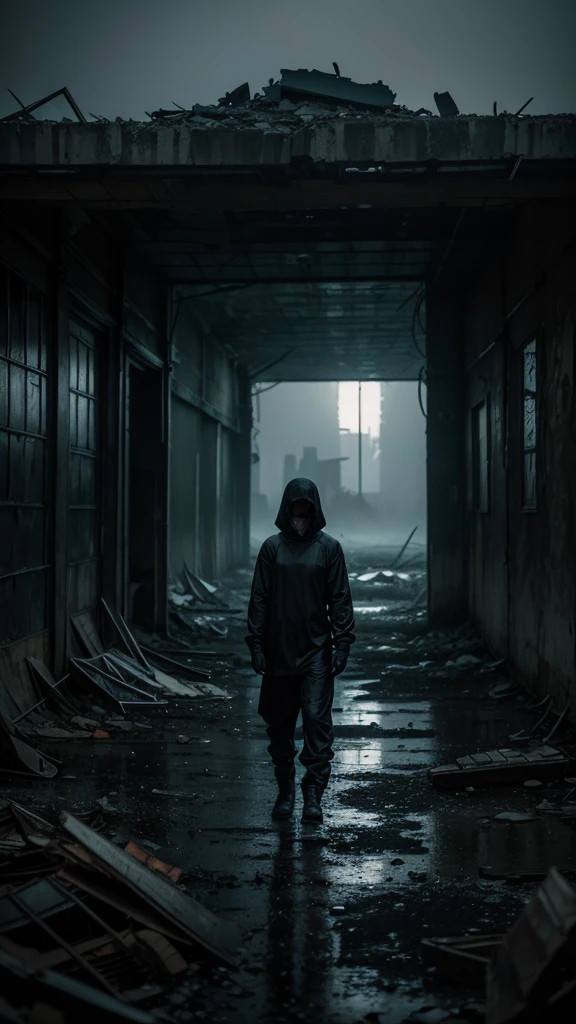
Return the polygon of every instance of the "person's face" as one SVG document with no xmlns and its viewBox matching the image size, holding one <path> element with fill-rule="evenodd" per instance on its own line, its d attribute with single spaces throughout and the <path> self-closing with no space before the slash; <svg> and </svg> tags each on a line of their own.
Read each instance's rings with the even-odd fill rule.
<svg viewBox="0 0 576 1024">
<path fill-rule="evenodd" d="M 314 511 L 309 501 L 303 500 L 299 500 L 293 503 L 291 511 L 291 516 L 294 527 L 300 536 L 305 536 L 311 528 L 313 519 Z"/>
</svg>

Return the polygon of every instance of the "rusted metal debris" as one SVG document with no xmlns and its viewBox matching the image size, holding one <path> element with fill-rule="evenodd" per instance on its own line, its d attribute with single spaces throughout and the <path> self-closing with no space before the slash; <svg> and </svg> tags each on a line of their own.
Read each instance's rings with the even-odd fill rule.
<svg viewBox="0 0 576 1024">
<path fill-rule="evenodd" d="M 552 781 L 562 778 L 565 774 L 569 763 L 567 756 L 557 749 L 547 746 L 542 746 L 531 751 L 522 751 L 508 748 L 465 756 L 457 759 L 458 763 L 430 768 L 427 773 L 429 781 L 437 788 L 453 789 L 471 786 L 480 786 L 517 783 L 536 778 L 542 781 Z"/>
<path fill-rule="evenodd" d="M 538 1024 L 546 1020 L 557 1022 L 565 1018 L 556 1013 L 562 1008 L 567 1013 L 570 1008 L 573 1016 L 576 996 L 576 889 L 554 866 L 541 887 L 535 891 L 525 910 L 504 937 L 488 969 L 486 1024 Z"/>
</svg>

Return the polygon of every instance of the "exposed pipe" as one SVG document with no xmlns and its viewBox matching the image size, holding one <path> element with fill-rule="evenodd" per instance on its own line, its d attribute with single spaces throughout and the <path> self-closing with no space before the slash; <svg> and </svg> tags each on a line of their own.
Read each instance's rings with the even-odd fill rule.
<svg viewBox="0 0 576 1024">
<path fill-rule="evenodd" d="M 362 464 L 362 381 L 358 381 L 358 386 L 358 493 L 360 499 L 363 495 Z"/>
</svg>

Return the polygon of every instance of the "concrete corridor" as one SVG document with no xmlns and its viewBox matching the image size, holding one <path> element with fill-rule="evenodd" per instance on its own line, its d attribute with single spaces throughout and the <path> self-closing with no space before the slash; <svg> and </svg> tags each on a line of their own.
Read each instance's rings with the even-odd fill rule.
<svg viewBox="0 0 576 1024">
<path fill-rule="evenodd" d="M 334 710 L 336 740 L 333 778 L 325 799 L 325 822 L 318 828 L 300 823 L 301 797 L 292 822 L 276 824 L 269 819 L 275 792 L 263 724 L 257 715 L 258 679 L 252 674 L 243 640 L 243 614 L 231 617 L 229 637 L 217 643 L 220 656 L 212 677 L 233 696 L 228 702 L 174 703 L 135 718 L 144 728 L 86 745 L 82 742 L 50 743 L 50 750 L 65 760 L 56 782 L 10 784 L 10 797 L 38 810 L 88 811 L 98 800 L 115 841 L 149 842 L 157 856 L 184 869 L 182 882 L 203 904 L 239 926 L 243 935 L 242 963 L 238 970 L 214 966 L 202 952 L 163 1008 L 163 1021 L 302 1022 L 342 1024 L 365 1020 L 399 1024 L 406 1019 L 480 1021 L 484 993 L 439 982 L 420 956 L 421 938 L 470 932 L 504 932 L 519 914 L 533 887 L 480 879 L 479 866 L 502 871 L 545 871 L 551 863 L 576 868 L 574 830 L 548 815 L 517 825 L 490 820 L 497 811 L 530 811 L 545 796 L 552 801 L 567 788 L 561 785 L 529 790 L 521 786 L 441 793 L 429 786 L 425 769 L 468 753 L 507 745 L 508 735 L 535 719 L 520 709 L 527 696 L 497 702 L 486 695 L 502 679 L 501 668 L 487 670 L 488 651 L 477 666 L 463 670 L 444 667 L 451 654 L 449 641 L 427 631 L 424 612 L 413 613 L 404 600 L 379 604 L 356 597 L 357 641 L 346 673 L 338 679 Z M 248 598 L 249 569 L 230 577 L 235 597 Z M 360 569 L 371 557 L 356 553 L 353 566 Z"/>
</svg>

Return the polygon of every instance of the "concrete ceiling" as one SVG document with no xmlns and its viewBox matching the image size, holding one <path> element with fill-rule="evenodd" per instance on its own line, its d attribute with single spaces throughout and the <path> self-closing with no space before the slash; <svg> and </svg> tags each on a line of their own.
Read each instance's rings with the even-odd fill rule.
<svg viewBox="0 0 576 1024">
<path fill-rule="evenodd" d="M 467 252 L 466 273 L 471 273 L 489 245 L 493 246 L 507 229 L 509 210 L 498 208 L 469 209 L 464 219 L 460 209 L 384 210 L 350 208 L 342 210 L 164 211 L 139 210 L 125 216 L 128 246 L 174 286 L 175 299 L 185 297 L 200 327 L 236 354 L 252 378 L 264 381 L 346 379 L 417 380 L 424 362 L 425 338 L 413 312 L 425 278 L 448 270 L 443 263 L 456 244 Z M 448 271 L 453 275 L 460 265 L 459 259 Z"/>
<path fill-rule="evenodd" d="M 416 379 L 424 362 L 412 337 L 412 314 L 414 302 L 407 301 L 417 288 L 412 281 L 343 281 L 255 285 L 198 299 L 193 305 L 204 329 L 213 332 L 221 342 L 233 348 L 254 379 L 265 381 L 285 380 Z M 416 339 L 423 345 L 423 333 L 417 328 Z"/>
</svg>

